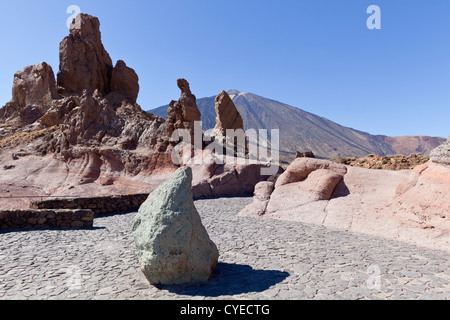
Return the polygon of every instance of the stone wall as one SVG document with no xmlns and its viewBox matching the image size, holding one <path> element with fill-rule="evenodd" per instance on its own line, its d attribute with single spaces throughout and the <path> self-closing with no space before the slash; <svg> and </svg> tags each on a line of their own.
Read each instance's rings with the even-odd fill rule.
<svg viewBox="0 0 450 320">
<path fill-rule="evenodd" d="M 19 230 L 42 229 L 64 229 L 93 228 L 94 214 L 91 210 L 41 210 L 29 209 L 27 210 L 22 210 L 0 211 L 0 230 Z"/>
<path fill-rule="evenodd" d="M 34 209 L 90 209 L 95 215 L 116 214 L 137 211 L 141 205 L 148 198 L 149 194 L 134 194 L 132 195 L 127 195 L 100 197 L 66 199 L 57 199 L 31 202 L 30 207 Z"/>
</svg>

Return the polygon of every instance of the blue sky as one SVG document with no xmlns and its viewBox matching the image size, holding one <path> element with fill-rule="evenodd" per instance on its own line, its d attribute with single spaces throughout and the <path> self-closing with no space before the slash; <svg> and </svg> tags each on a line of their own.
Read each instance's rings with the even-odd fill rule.
<svg viewBox="0 0 450 320">
<path fill-rule="evenodd" d="M 121 59 L 136 70 L 140 78 L 140 91 L 138 102 L 145 111 L 163 105 L 179 98 L 176 78 L 184 77 L 190 82 L 192 91 L 198 98 L 215 95 L 222 90 L 237 89 L 243 92 L 251 92 L 298 107 L 346 126 L 371 133 L 393 136 L 406 135 L 426 135 L 447 137 L 450 132 L 450 1 L 364 0 L 256 0 L 224 1 L 202 0 L 126 1 L 27 1 L 18 0 L 2 3 L 0 11 L 0 43 L 0 106 L 10 100 L 13 74 L 24 67 L 42 61 L 49 63 L 57 74 L 59 62 L 58 51 L 59 43 L 68 33 L 66 22 L 69 16 L 66 11 L 69 5 L 78 5 L 82 11 L 100 18 L 103 43 L 114 62 Z M 370 15 L 365 12 L 370 5 L 378 5 L 381 9 L 381 30 L 369 30 L 365 24 Z"/>
</svg>

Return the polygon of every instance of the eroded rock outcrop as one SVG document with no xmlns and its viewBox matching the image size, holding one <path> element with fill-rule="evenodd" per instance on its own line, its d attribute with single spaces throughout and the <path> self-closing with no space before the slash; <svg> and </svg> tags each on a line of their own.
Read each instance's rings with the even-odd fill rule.
<svg viewBox="0 0 450 320">
<path fill-rule="evenodd" d="M 40 118 L 47 110 L 49 105 L 56 99 L 60 98 L 59 94 L 57 93 L 54 74 L 52 68 L 45 61 L 38 64 L 25 67 L 24 69 L 15 73 L 12 91 L 12 100 L 5 105 L 0 111 L 0 121 L 7 122 L 13 122 L 18 126 L 28 125 Z"/>
<path fill-rule="evenodd" d="M 57 99 L 59 96 L 56 89 L 55 77 L 52 68 L 46 62 L 42 62 L 33 66 L 29 66 L 18 72 L 14 76 L 14 81 L 12 91 L 13 101 L 17 106 L 22 107 L 30 106 L 36 104 L 51 104 L 53 100 Z"/>
<path fill-rule="evenodd" d="M 431 160 L 423 165 L 418 166 L 410 173 L 409 177 L 399 184 L 396 191 L 396 195 L 391 204 L 394 208 L 396 216 L 409 222 L 425 228 L 446 230 L 448 233 L 450 229 L 450 138 L 449 140 L 431 152 Z"/>
<path fill-rule="evenodd" d="M 192 171 L 188 166 L 178 169 L 172 178 L 164 183 L 154 191 L 140 208 L 133 225 L 133 231 L 141 269 L 150 283 L 168 285 L 204 282 L 208 280 L 218 261 L 219 255 L 217 247 L 211 240 L 194 205 L 191 189 Z"/>
<path fill-rule="evenodd" d="M 220 197 L 229 197 L 247 195 L 252 195 L 256 185 L 260 182 L 269 180 L 273 176 L 283 172 L 282 167 L 272 164 L 226 156 L 223 159 L 209 150 L 197 151 L 197 155 L 184 165 L 191 167 L 194 173 L 193 188 L 193 194 L 195 199 Z M 265 170 L 271 173 L 266 173 Z"/>
<path fill-rule="evenodd" d="M 280 211 L 293 210 L 306 204 L 317 201 L 324 200 L 330 200 L 337 185 L 347 173 L 347 169 L 344 165 L 340 165 L 327 160 L 322 160 L 307 158 L 298 158 L 289 165 L 285 172 L 278 177 L 275 183 L 271 182 L 262 182 L 255 187 L 255 193 L 254 202 L 242 211 L 240 215 L 268 215 L 276 213 Z"/>
<path fill-rule="evenodd" d="M 202 131 L 199 122 L 197 136 L 195 124 L 201 120 L 201 115 L 196 103 L 196 98 L 185 79 L 178 79 L 177 84 L 181 92 L 180 98 L 170 104 L 167 121 L 144 111 L 136 102 L 139 90 L 139 78 L 135 72 L 120 60 L 114 66 L 101 41 L 100 24 L 97 18 L 81 13 L 72 23 L 69 34 L 60 44 L 60 67 L 57 86 L 50 66 L 44 63 L 30 67 L 17 74 L 14 86 L 14 99 L 0 110 L 0 158 L 4 169 L 0 178 L 0 185 L 13 184 L 7 190 L 22 191 L 22 186 L 14 186 L 15 181 L 27 181 L 28 194 L 38 194 L 43 191 L 46 195 L 79 196 L 87 193 L 96 195 L 142 193 L 154 191 L 155 185 L 166 179 L 180 166 L 190 165 L 185 162 L 173 163 L 172 152 L 180 143 L 169 140 L 176 129 L 186 129 L 192 144 L 195 137 L 200 138 L 199 148 L 183 155 L 192 156 L 197 152 L 204 154 L 210 152 L 202 149 Z M 267 180 L 268 176 L 262 174 L 262 170 L 271 166 L 249 161 L 242 164 L 235 163 L 236 158 L 230 157 L 223 164 L 202 162 L 192 167 L 196 173 L 193 187 L 195 197 L 235 196 L 253 193 L 254 187 L 258 182 Z M 234 109 L 226 95 L 219 95 L 218 99 L 219 113 L 224 128 L 237 128 L 242 126 L 235 115 L 229 120 L 226 115 L 228 109 Z"/>
<path fill-rule="evenodd" d="M 100 93 L 105 94 L 110 92 L 110 84 L 113 67 L 112 60 L 103 45 L 101 40 L 100 23 L 97 18 L 86 14 L 79 14 L 73 21 L 70 27 L 70 35 L 64 38 L 60 45 L 60 62 L 59 71 L 57 77 L 57 85 L 63 88 L 66 94 L 75 93 L 82 93 L 84 89 L 91 93 L 97 89 Z"/>
<path fill-rule="evenodd" d="M 167 133 L 170 138 L 174 131 L 180 129 L 185 129 L 189 131 L 192 145 L 194 142 L 194 138 L 195 122 L 201 121 L 201 114 L 196 103 L 196 97 L 192 93 L 188 81 L 184 79 L 177 79 L 177 85 L 181 91 L 181 95 L 178 101 L 171 101 L 167 111 Z M 201 131 L 201 125 L 196 129 Z"/>
<path fill-rule="evenodd" d="M 113 69 L 112 62 L 101 41 L 100 24 L 97 18 L 84 14 L 79 14 L 70 26 L 70 34 L 60 43 L 60 69 L 58 73 L 58 88 L 51 67 L 45 63 L 28 67 L 16 74 L 13 87 L 13 100 L 0 110 L 0 149 L 6 149 L 14 155 L 18 153 L 41 157 L 49 155 L 49 164 L 52 168 L 65 171 L 65 175 L 60 177 L 55 171 L 54 180 L 58 182 L 58 187 L 48 187 L 54 183 L 46 183 L 46 187 L 52 191 L 67 189 L 75 190 L 77 186 L 89 183 L 98 183 L 99 187 L 106 185 L 113 187 L 117 181 L 130 186 L 130 179 L 139 175 L 144 179 L 156 172 L 161 171 L 168 173 L 179 167 L 172 163 L 169 143 L 164 120 L 144 111 L 136 103 L 139 90 L 138 77 L 134 70 L 126 66 L 125 62 L 119 60 Z M 34 182 L 47 180 L 41 176 L 32 178 Z M 50 168 L 46 175 L 52 174 Z M 142 184 L 138 184 L 138 188 L 142 189 Z"/>
<path fill-rule="evenodd" d="M 119 60 L 114 68 L 112 72 L 111 83 L 111 91 L 118 93 L 124 96 L 127 100 L 133 104 L 136 103 L 139 91 L 139 78 L 135 71 L 127 66 L 123 60 Z"/>
<path fill-rule="evenodd" d="M 232 130 L 236 130 L 240 129 L 244 130 L 243 120 L 234 103 L 226 91 L 222 91 L 215 97 L 215 109 L 217 117 L 216 118 L 216 125 L 212 132 L 212 136 L 222 137 L 226 137 L 228 129 Z"/>
</svg>

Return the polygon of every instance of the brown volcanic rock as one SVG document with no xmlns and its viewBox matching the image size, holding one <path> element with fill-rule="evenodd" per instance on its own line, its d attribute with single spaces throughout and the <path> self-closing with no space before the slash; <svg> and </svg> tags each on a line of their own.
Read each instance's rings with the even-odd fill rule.
<svg viewBox="0 0 450 320">
<path fill-rule="evenodd" d="M 213 136 L 220 136 L 225 137 L 227 129 L 237 130 L 238 129 L 244 129 L 243 120 L 241 116 L 229 95 L 226 91 L 222 91 L 215 97 L 215 110 L 217 115 L 216 120 L 216 125 L 212 133 Z"/>
<path fill-rule="evenodd" d="M 22 107 L 30 106 L 34 104 L 51 104 L 53 100 L 59 98 L 56 88 L 55 77 L 52 68 L 45 61 L 32 66 L 28 66 L 14 75 L 14 81 L 12 91 L 13 101 L 17 106 Z"/>
<path fill-rule="evenodd" d="M 98 89 L 100 93 L 105 94 L 111 91 L 110 84 L 113 67 L 112 61 L 109 55 L 104 48 L 101 41 L 100 24 L 99 20 L 95 17 L 85 14 L 79 14 L 74 20 L 70 27 L 70 35 L 64 38 L 60 45 L 60 64 L 57 79 L 58 86 L 64 88 L 65 94 L 76 93 L 82 93 L 85 89 L 91 93 Z"/>
<path fill-rule="evenodd" d="M 197 106 L 196 101 L 196 97 L 191 93 L 190 86 L 187 80 L 183 79 L 177 79 L 177 85 L 181 91 L 181 95 L 178 101 L 172 101 L 169 106 L 167 110 L 167 133 L 170 138 L 174 131 L 180 129 L 186 129 L 190 132 L 191 138 L 191 143 L 195 142 L 194 141 L 194 129 L 195 125 L 194 122 L 201 121 L 201 114 Z"/>
<path fill-rule="evenodd" d="M 42 62 L 38 64 L 26 67 L 22 70 L 15 73 L 12 91 L 13 99 L 0 110 L 0 120 L 12 126 L 10 129 L 17 129 L 14 127 L 30 124 L 40 118 L 48 110 L 48 105 L 52 103 L 54 99 L 58 99 L 60 97 L 56 90 L 55 79 L 52 68 L 46 62 Z M 0 137 L 3 135 L 0 132 Z"/>
<path fill-rule="evenodd" d="M 130 102 L 135 104 L 137 99 L 139 91 L 139 80 L 138 76 L 134 70 L 126 66 L 125 61 L 119 60 L 114 68 L 112 72 L 111 85 L 111 90 L 124 96 Z"/>
</svg>

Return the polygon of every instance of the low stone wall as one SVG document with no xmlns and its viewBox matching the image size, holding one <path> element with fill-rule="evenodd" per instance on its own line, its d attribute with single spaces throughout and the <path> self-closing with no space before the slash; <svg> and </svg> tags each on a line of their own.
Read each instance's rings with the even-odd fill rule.
<svg viewBox="0 0 450 320">
<path fill-rule="evenodd" d="M 149 194 L 135 194 L 131 195 L 121 195 L 115 196 L 83 198 L 65 199 L 57 199 L 31 202 L 30 207 L 36 209 L 90 209 L 95 215 L 116 214 L 137 211 L 143 202 L 148 198 Z"/>
<path fill-rule="evenodd" d="M 19 230 L 42 229 L 66 229 L 93 228 L 94 214 L 91 210 L 38 210 L 30 209 L 28 210 L 22 210 L 0 211 L 0 230 Z"/>
</svg>

